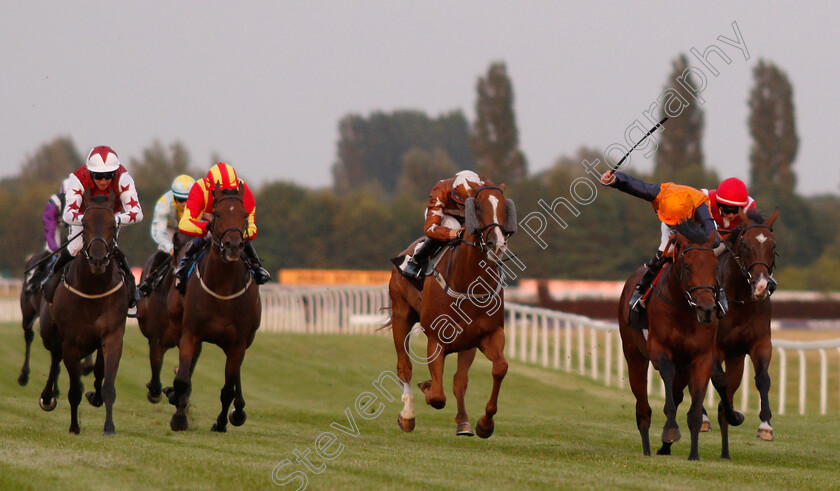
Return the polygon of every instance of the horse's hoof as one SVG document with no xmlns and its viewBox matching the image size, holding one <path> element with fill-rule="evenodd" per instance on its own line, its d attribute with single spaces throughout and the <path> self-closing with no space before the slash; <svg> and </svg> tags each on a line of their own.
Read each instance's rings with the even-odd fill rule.
<svg viewBox="0 0 840 491">
<path fill-rule="evenodd" d="M 657 456 L 658 455 L 670 456 L 671 454 L 671 445 L 672 444 L 663 442 L 663 444 L 657 452 Z"/>
<path fill-rule="evenodd" d="M 113 430 L 109 431 L 105 431 L 102 436 L 113 436 L 115 435 L 115 431 Z"/>
<path fill-rule="evenodd" d="M 427 393 L 430 390 L 431 386 L 431 380 L 426 380 L 426 381 L 419 383 L 418 382 L 418 387 L 423 393 Z"/>
<path fill-rule="evenodd" d="M 102 406 L 103 402 L 100 396 L 99 398 L 96 393 L 92 391 L 88 391 L 85 395 L 86 398 L 91 405 L 95 407 L 99 407 Z"/>
<path fill-rule="evenodd" d="M 711 432 L 712 428 L 711 423 L 707 415 L 704 413 L 702 416 L 702 421 L 701 426 L 699 431 L 702 432 Z"/>
<path fill-rule="evenodd" d="M 494 430 L 494 424 L 491 420 L 489 427 L 485 427 L 482 422 L 486 419 L 483 415 L 478 421 L 475 428 L 475 432 L 480 438 L 484 439 L 489 438 L 493 434 Z"/>
<path fill-rule="evenodd" d="M 57 404 L 55 397 L 54 397 L 50 400 L 49 404 L 45 403 L 43 398 L 39 398 L 39 405 L 41 409 L 48 412 L 54 410 Z"/>
<path fill-rule="evenodd" d="M 188 426 L 188 422 L 186 414 L 174 414 L 170 422 L 170 427 L 172 431 L 183 431 L 187 430 Z"/>
<path fill-rule="evenodd" d="M 69 432 L 72 434 L 76 434 L 76 435 L 80 434 L 80 429 L 78 425 L 71 425 L 69 429 Z"/>
<path fill-rule="evenodd" d="M 766 441 L 773 441 L 773 432 L 772 428 L 759 428 L 756 437 L 761 440 Z"/>
<path fill-rule="evenodd" d="M 18 384 L 22 386 L 26 386 L 28 382 L 28 374 L 21 373 L 18 378 L 17 380 Z"/>
<path fill-rule="evenodd" d="M 738 411 L 733 411 L 734 413 L 733 419 L 730 421 L 728 421 L 730 425 L 734 426 L 738 426 L 742 424 L 744 422 L 745 418 L 744 414 L 742 412 Z"/>
<path fill-rule="evenodd" d="M 157 395 L 153 395 L 153 394 L 150 390 L 147 394 L 147 398 L 150 402 L 155 404 L 160 402 L 162 398 L 162 394 L 158 393 Z"/>
<path fill-rule="evenodd" d="M 238 427 L 243 425 L 245 423 L 247 416 L 244 409 L 237 410 L 235 409 L 229 413 L 228 418 L 229 422 L 234 426 Z"/>
<path fill-rule="evenodd" d="M 398 418 L 398 424 L 402 431 L 407 433 L 413 431 L 415 427 L 415 418 L 406 419 L 399 415 Z"/>
<path fill-rule="evenodd" d="M 665 443 L 673 443 L 680 440 L 681 436 L 679 429 L 677 427 L 664 429 L 662 435 L 661 440 Z"/>
<path fill-rule="evenodd" d="M 217 423 L 214 423 L 211 428 L 211 431 L 215 432 L 224 433 L 226 432 L 226 426 L 222 426 Z"/>
<path fill-rule="evenodd" d="M 177 405 L 177 397 L 176 399 L 174 388 L 170 386 L 169 386 L 162 388 L 162 393 L 167 396 L 168 402 L 172 405 Z"/>
<path fill-rule="evenodd" d="M 471 437 L 475 434 L 473 431 L 472 427 L 468 421 L 466 422 L 458 423 L 456 431 L 456 436 L 466 436 Z"/>
</svg>

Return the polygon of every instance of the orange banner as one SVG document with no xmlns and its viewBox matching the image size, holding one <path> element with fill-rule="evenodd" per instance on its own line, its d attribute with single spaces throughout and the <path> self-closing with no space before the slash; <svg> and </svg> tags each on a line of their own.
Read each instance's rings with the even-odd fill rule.
<svg viewBox="0 0 840 491">
<path fill-rule="evenodd" d="M 278 275 L 278 283 L 283 284 L 312 285 L 382 285 L 388 283 L 390 276 L 390 271 L 341 270 L 290 269 L 280 269 Z"/>
</svg>

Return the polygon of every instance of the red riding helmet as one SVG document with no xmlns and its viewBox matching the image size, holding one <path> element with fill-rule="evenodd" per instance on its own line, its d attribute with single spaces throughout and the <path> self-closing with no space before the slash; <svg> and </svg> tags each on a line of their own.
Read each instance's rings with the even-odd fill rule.
<svg viewBox="0 0 840 491">
<path fill-rule="evenodd" d="M 221 190 L 232 189 L 238 188 L 239 180 L 233 167 L 225 163 L 219 162 L 210 169 L 206 175 L 205 180 L 208 189 L 214 189 L 218 181 L 220 185 Z"/>
<path fill-rule="evenodd" d="M 743 181 L 734 177 L 723 180 L 717 188 L 716 193 L 716 198 L 719 203 L 736 206 L 747 206 L 749 198 L 747 188 Z"/>
</svg>

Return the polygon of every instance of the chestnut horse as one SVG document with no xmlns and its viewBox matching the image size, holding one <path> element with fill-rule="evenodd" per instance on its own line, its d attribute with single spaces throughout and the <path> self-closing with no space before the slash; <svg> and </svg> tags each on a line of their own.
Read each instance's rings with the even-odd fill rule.
<svg viewBox="0 0 840 491">
<path fill-rule="evenodd" d="M 220 191 L 218 184 L 213 191 L 214 207 L 211 231 L 213 235 L 211 246 L 196 262 L 194 271 L 187 283 L 181 319 L 176 305 L 169 304 L 170 317 L 175 324 L 180 323 L 179 357 L 179 364 L 172 389 L 166 393 L 170 402 L 177 408 L 169 424 L 174 432 L 188 429 L 187 410 L 191 388 L 191 376 L 203 342 L 210 342 L 219 346 L 226 354 L 225 381 L 220 397 L 222 408 L 211 431 L 225 432 L 228 420 L 235 426 L 243 425 L 246 419 L 245 406 L 240 377 L 240 370 L 247 348 L 252 344 L 261 319 L 261 305 L 258 285 L 253 279 L 248 265 L 242 257 L 248 223 L 248 213 L 242 201 L 243 188 L 241 184 L 238 189 Z M 226 415 L 232 401 L 235 409 Z"/>
<path fill-rule="evenodd" d="M 52 303 L 42 302 L 41 317 L 41 337 L 53 357 L 48 381 L 39 402 L 43 409 L 51 410 L 56 406 L 53 391 L 59 362 L 63 359 L 70 381 L 68 394 L 71 410 L 70 433 L 79 434 L 78 407 L 82 396 L 81 369 L 80 362 L 82 358 L 96 351 L 94 392 L 88 392 L 87 397 L 91 405 L 98 406 L 104 402 L 106 409 L 104 435 L 112 435 L 115 429 L 112 411 L 116 396 L 115 381 L 122 350 L 128 304 L 127 286 L 117 262 L 111 258 L 115 255 L 117 230 L 113 204 L 116 197 L 112 191 L 109 197 L 99 196 L 91 197 L 87 191 L 83 198 L 85 205 L 82 236 L 83 248 L 71 262 L 56 291 Z M 44 322 L 51 317 L 52 323 Z"/>
<path fill-rule="evenodd" d="M 141 332 L 148 339 L 151 374 L 151 379 L 146 385 L 148 390 L 147 397 L 150 402 L 155 403 L 160 402 L 162 395 L 162 385 L 160 379 L 160 374 L 164 356 L 169 349 L 178 345 L 180 338 L 180 323 L 171 323 L 168 306 L 172 304 L 174 309 L 183 312 L 183 298 L 174 287 L 174 277 L 172 273 L 177 266 L 179 258 L 185 250 L 185 246 L 191 237 L 176 232 L 173 237 L 175 255 L 160 262 L 156 261 L 157 253 L 153 254 L 147 261 L 143 269 L 141 279 L 146 280 L 153 272 L 157 276 L 153 290 L 138 302 L 138 321 Z"/>
<path fill-rule="evenodd" d="M 712 248 L 716 232 L 705 235 L 700 227 L 691 220 L 675 226 L 676 235 L 673 241 L 673 263 L 664 266 L 648 298 L 645 314 L 648 326 L 647 333 L 630 323 L 629 299 L 645 268 L 638 268 L 625 284 L 619 302 L 619 329 L 631 387 L 636 400 L 636 422 L 641 437 L 644 456 L 650 456 L 649 430 L 651 421 L 651 409 L 647 394 L 647 374 L 649 362 L 658 370 L 665 387 L 665 409 L 666 421 L 662 435 L 663 446 L 656 452 L 661 455 L 670 455 L 671 444 L 681 438 L 676 418 L 676 411 L 683 398 L 683 392 L 687 385 L 692 399 L 687 419 L 691 435 L 691 447 L 688 460 L 699 460 L 698 439 L 702 418 L 702 405 L 714 365 L 714 346 L 717 327 L 716 282 L 717 259 Z M 737 425 L 737 414 L 730 410 L 731 423 Z"/>
<path fill-rule="evenodd" d="M 493 388 L 483 416 L 476 423 L 476 432 L 482 439 L 492 436 L 500 386 L 508 368 L 504 353 L 504 276 L 500 264 L 501 256 L 507 252 L 507 238 L 515 232 L 516 222 L 513 201 L 505 199 L 502 188 L 488 184 L 479 188 L 465 202 L 466 228 L 462 239 L 458 240 L 446 250 L 432 274 L 425 278 L 422 293 L 394 267 L 390 276 L 389 291 L 392 307 L 391 324 L 397 356 L 398 375 L 404 385 L 403 408 L 398 417 L 398 424 L 403 431 L 410 432 L 416 426 L 411 386 L 412 366 L 409 354 L 411 337 L 417 332 L 411 328 L 419 321 L 427 338 L 427 356 L 414 360 L 428 365 L 432 380 L 420 384 L 426 403 L 437 409 L 443 408 L 446 400 L 442 384 L 445 355 L 458 352 L 458 366 L 453 383 L 458 409 L 455 419 L 457 426 L 456 434 L 473 436 L 473 432 L 464 405 L 469 370 L 478 347 L 492 363 Z M 402 254 L 414 250 L 416 243 Z"/>
<path fill-rule="evenodd" d="M 775 265 L 775 240 L 772 227 L 778 216 L 778 208 L 766 221 L 758 212 L 740 213 L 741 225 L 733 230 L 725 242 L 728 249 L 720 256 L 722 282 L 728 297 L 729 311 L 719 323 L 717 338 L 717 363 L 725 363 L 725 384 L 717 390 L 724 390 L 729 406 L 733 401 L 734 395 L 740 385 L 743 376 L 745 355 L 749 355 L 755 370 L 755 384 L 760 396 L 760 424 L 756 437 L 766 441 L 773 441 L 773 431 L 770 421 L 772 415 L 768 398 L 770 384 L 769 367 L 772 355 L 771 334 L 771 305 L 768 287 Z M 719 420 L 722 442 L 721 458 L 729 458 L 728 433 L 727 419 L 720 413 L 725 409 L 723 400 L 719 406 Z"/>
</svg>

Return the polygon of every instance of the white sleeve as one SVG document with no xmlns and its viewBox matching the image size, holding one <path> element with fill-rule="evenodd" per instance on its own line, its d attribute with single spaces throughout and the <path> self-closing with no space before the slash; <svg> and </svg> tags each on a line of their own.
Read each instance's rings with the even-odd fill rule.
<svg viewBox="0 0 840 491">
<path fill-rule="evenodd" d="M 158 245 L 158 249 L 164 252 L 168 252 L 173 249 L 173 244 L 167 233 L 168 221 L 170 210 L 167 193 L 160 197 L 155 206 L 153 219 L 151 227 L 151 235 L 154 241 Z"/>
<path fill-rule="evenodd" d="M 76 225 L 81 226 L 81 220 L 83 215 L 80 211 L 83 202 L 84 188 L 81 182 L 75 175 L 71 174 L 71 176 L 65 181 L 66 185 L 65 190 L 65 207 L 62 214 L 64 222 L 70 225 Z"/>
<path fill-rule="evenodd" d="M 123 173 L 118 184 L 120 192 L 119 197 L 122 204 L 122 210 L 117 216 L 121 225 L 125 225 L 139 223 L 144 218 L 135 187 L 133 179 L 128 173 Z"/>
</svg>

